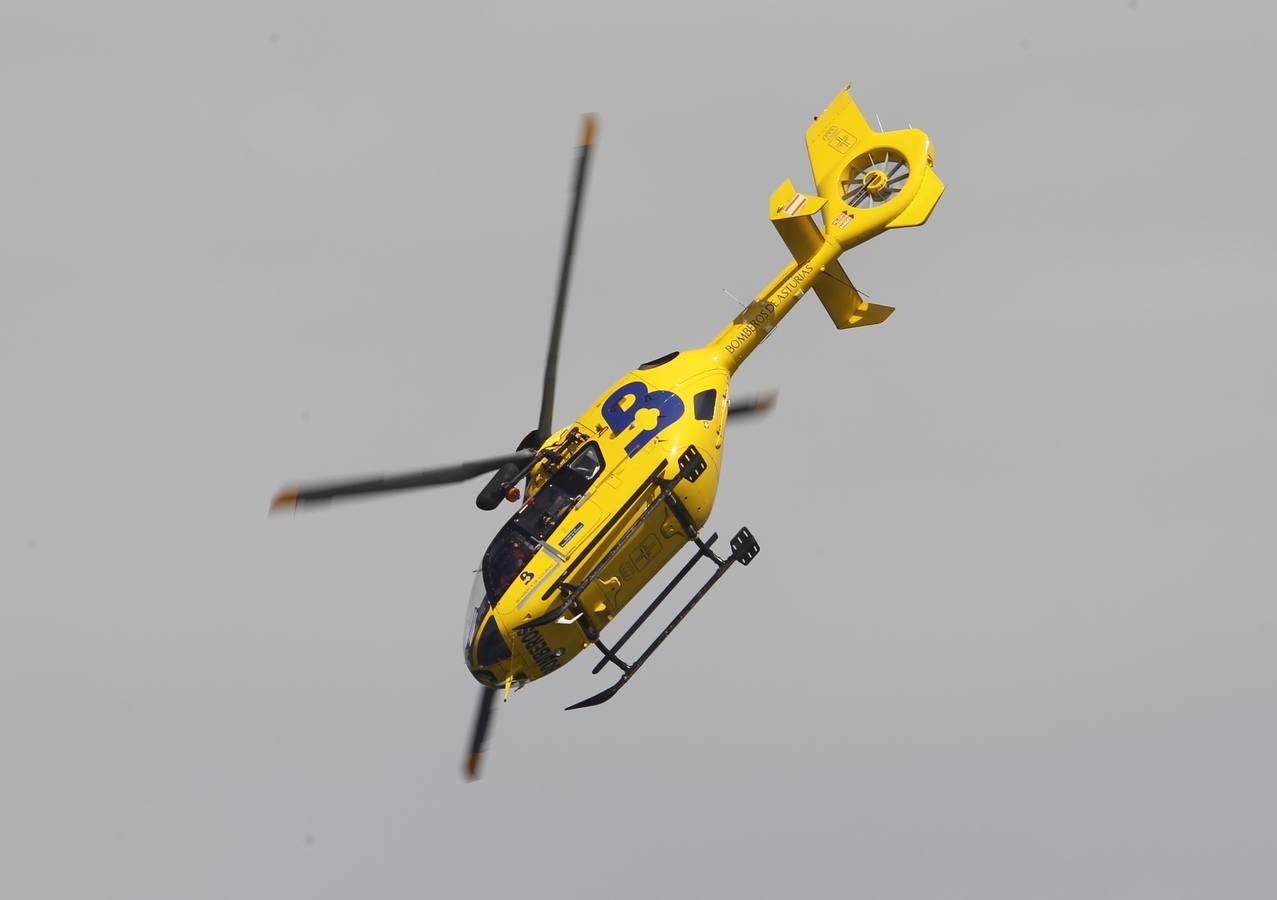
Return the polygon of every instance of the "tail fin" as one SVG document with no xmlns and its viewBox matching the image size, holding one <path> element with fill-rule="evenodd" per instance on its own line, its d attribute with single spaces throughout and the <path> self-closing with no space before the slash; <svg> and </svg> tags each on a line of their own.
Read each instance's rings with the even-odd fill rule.
<svg viewBox="0 0 1277 900">
<path fill-rule="evenodd" d="M 916 128 L 882 133 L 873 131 L 845 88 L 807 131 L 807 145 L 818 196 L 801 195 L 788 180 L 771 196 L 771 220 L 799 264 L 811 259 L 826 241 L 842 252 L 890 228 L 923 225 L 943 190 L 943 183 L 933 172 L 934 154 L 927 135 Z M 894 308 L 865 302 L 837 261 L 832 259 L 815 279 L 813 287 L 837 328 L 878 324 L 886 319 Z M 818 212 L 822 216 L 823 230 L 813 220 Z"/>
<path fill-rule="evenodd" d="M 945 186 L 934 172 L 934 150 L 927 135 L 918 128 L 876 133 L 869 125 L 845 88 L 807 130 L 807 145 L 818 194 L 824 201 L 824 236 L 838 243 L 844 250 L 877 235 L 886 228 L 918 226 L 924 224 Z"/>
</svg>

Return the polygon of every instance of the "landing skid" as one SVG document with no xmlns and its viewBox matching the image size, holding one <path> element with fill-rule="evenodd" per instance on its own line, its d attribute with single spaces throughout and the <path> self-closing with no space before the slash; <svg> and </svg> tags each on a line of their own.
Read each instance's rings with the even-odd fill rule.
<svg viewBox="0 0 1277 900">
<path fill-rule="evenodd" d="M 731 553 L 725 558 L 718 556 L 711 548 L 718 537 L 716 533 L 703 540 L 693 532 L 691 536 L 697 546 L 697 552 L 662 590 L 611 649 L 596 638 L 595 642 L 604 657 L 593 669 L 594 674 L 599 673 L 609 662 L 621 669 L 622 675 L 616 683 L 599 693 L 566 708 L 570 710 L 599 705 L 612 698 L 637 672 L 661 644 L 736 561 L 746 566 L 759 552 L 758 542 L 747 528 L 742 527 L 731 540 Z M 623 662 L 616 654 L 699 561 L 707 558 L 715 564 L 715 571 L 672 620 L 632 664 Z M 669 496 L 666 501 L 678 505 L 677 499 Z"/>
</svg>

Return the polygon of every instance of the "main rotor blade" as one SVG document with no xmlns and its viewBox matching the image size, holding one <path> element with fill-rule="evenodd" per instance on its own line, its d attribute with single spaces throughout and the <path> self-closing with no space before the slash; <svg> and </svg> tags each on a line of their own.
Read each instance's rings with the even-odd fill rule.
<svg viewBox="0 0 1277 900">
<path fill-rule="evenodd" d="M 754 395 L 732 400 L 728 413 L 729 418 L 745 417 L 765 414 L 773 408 L 777 400 L 778 392 L 772 391 L 764 394 Z"/>
<path fill-rule="evenodd" d="M 465 769 L 467 779 L 472 781 L 478 779 L 488 731 L 490 727 L 498 689 L 481 687 Z"/>
<path fill-rule="evenodd" d="M 533 450 L 523 450 L 491 458 L 464 462 L 456 465 L 430 469 L 397 475 L 387 475 L 364 479 L 287 487 L 279 491 L 272 500 L 270 511 L 290 510 L 307 503 L 325 502 L 337 498 L 396 491 L 461 482 L 496 469 L 508 462 L 526 463 L 534 454 Z"/>
<path fill-rule="evenodd" d="M 578 152 L 572 197 L 556 291 L 556 296 L 545 371 L 538 428 L 538 447 L 551 434 L 554 398 L 560 342 L 580 212 L 588 166 L 589 157 L 594 138 L 595 122 L 593 115 L 585 115 L 583 119 L 582 137 Z"/>
</svg>

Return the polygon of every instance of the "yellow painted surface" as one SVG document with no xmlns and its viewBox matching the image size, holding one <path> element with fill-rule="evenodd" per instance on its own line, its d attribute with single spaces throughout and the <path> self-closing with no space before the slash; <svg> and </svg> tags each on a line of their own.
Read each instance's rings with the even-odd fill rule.
<svg viewBox="0 0 1277 900">
<path fill-rule="evenodd" d="M 933 170 L 933 156 L 928 135 L 916 129 L 879 133 L 872 130 L 845 89 L 806 132 L 817 193 L 804 195 L 787 180 L 771 195 L 769 215 L 794 258 L 707 346 L 683 351 L 663 364 L 627 372 L 569 426 L 551 436 L 544 446 L 551 449 L 578 447 L 595 440 L 604 457 L 604 470 L 497 602 L 492 613 L 513 656 L 481 673 L 470 654 L 471 667 L 490 684 L 532 681 L 564 665 L 590 643 L 581 621 L 557 614 L 566 599 L 556 586 L 564 576 L 572 583 L 611 556 L 579 598 L 582 614 L 600 632 L 689 540 L 666 503 L 623 542 L 622 535 L 659 496 L 659 486 L 650 487 L 626 517 L 607 525 L 659 464 L 668 479 L 677 474 L 680 454 L 695 444 L 708 466 L 695 483 L 681 481 L 676 492 L 698 530 L 706 523 L 714 504 L 722 456 L 731 376 L 809 288 L 816 290 L 835 324 L 841 328 L 882 322 L 892 309 L 863 301 L 836 259 L 844 251 L 890 228 L 923 224 L 944 188 Z M 694 415 L 694 395 L 707 389 L 717 392 L 713 418 L 703 422 Z M 540 463 L 528 482 L 529 500 L 549 478 L 549 463 Z M 683 410 L 673 417 L 668 395 L 676 396 Z M 663 420 L 652 397 L 665 397 Z M 611 423 L 604 406 L 615 405 Z"/>
</svg>

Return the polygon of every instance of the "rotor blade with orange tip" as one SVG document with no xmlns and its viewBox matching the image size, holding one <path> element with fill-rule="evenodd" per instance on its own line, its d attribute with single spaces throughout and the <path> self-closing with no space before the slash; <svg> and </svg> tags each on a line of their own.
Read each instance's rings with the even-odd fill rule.
<svg viewBox="0 0 1277 900">
<path fill-rule="evenodd" d="M 764 394 L 748 396 L 732 400 L 728 412 L 728 417 L 732 418 L 766 414 L 775 406 L 778 396 L 778 392 L 772 391 Z"/>
<path fill-rule="evenodd" d="M 538 428 L 538 445 L 546 440 L 552 432 L 552 420 L 559 349 L 573 258 L 590 152 L 593 144 L 596 127 L 595 117 L 588 113 L 583 119 L 581 142 L 579 146 L 571 203 L 559 273 L 544 379 Z"/>
<path fill-rule="evenodd" d="M 465 769 L 467 780 L 478 780 L 488 732 L 490 728 L 498 689 L 481 687 Z"/>
<path fill-rule="evenodd" d="M 397 475 L 388 475 L 354 480 L 288 487 L 280 490 L 272 500 L 270 511 L 291 510 L 308 503 L 326 502 L 337 498 L 398 491 L 460 482 L 497 469 L 509 462 L 526 463 L 535 453 L 531 450 L 523 450 L 490 458 L 464 462 L 459 464 Z"/>
</svg>

